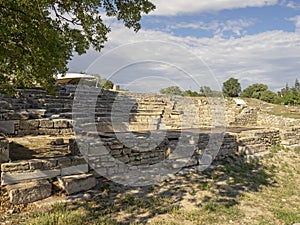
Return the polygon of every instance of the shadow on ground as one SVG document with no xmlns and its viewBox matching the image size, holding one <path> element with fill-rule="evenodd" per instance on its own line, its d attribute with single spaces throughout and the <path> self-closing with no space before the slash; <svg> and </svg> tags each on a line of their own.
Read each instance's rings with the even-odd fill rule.
<svg viewBox="0 0 300 225">
<path fill-rule="evenodd" d="M 234 206 L 239 204 L 239 198 L 246 192 L 257 192 L 264 186 L 272 186 L 276 185 L 273 174 L 272 168 L 268 168 L 260 163 L 249 163 L 240 158 L 236 159 L 228 159 L 216 163 L 210 168 L 202 172 L 196 171 L 195 167 L 186 168 L 180 173 L 175 178 L 157 185 L 135 188 L 126 187 L 103 179 L 98 186 L 98 190 L 100 194 L 87 202 L 75 203 L 70 207 L 74 209 L 82 207 L 89 213 L 89 217 L 98 222 L 100 217 L 105 224 L 109 219 L 109 224 L 125 224 L 140 223 L 144 224 L 159 214 L 171 213 L 182 208 L 195 209 L 203 208 L 208 212 L 218 210 L 220 207 L 229 209 Z"/>
</svg>

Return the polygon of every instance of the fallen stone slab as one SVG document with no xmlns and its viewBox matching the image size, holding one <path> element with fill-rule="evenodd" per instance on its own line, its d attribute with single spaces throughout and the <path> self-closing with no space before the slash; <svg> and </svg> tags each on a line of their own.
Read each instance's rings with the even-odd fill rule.
<svg viewBox="0 0 300 225">
<path fill-rule="evenodd" d="M 1 185 L 5 185 L 14 184 L 24 181 L 29 180 L 37 180 L 50 178 L 59 176 L 61 173 L 61 169 L 53 169 L 51 170 L 38 170 L 31 172 L 18 173 L 16 172 L 12 173 L 8 172 L 2 172 L 1 175 Z"/>
<path fill-rule="evenodd" d="M 38 181 L 24 182 L 12 185 L 7 185 L 7 190 L 9 195 L 10 201 L 13 204 L 24 204 L 32 202 L 46 198 L 50 196 L 52 191 L 52 185 L 46 180 L 40 180 Z"/>
<path fill-rule="evenodd" d="M 88 190 L 96 186 L 96 178 L 91 174 L 82 174 L 78 175 L 74 175 L 61 177 L 58 178 L 59 184 L 66 192 L 68 195 L 79 192 Z"/>
</svg>

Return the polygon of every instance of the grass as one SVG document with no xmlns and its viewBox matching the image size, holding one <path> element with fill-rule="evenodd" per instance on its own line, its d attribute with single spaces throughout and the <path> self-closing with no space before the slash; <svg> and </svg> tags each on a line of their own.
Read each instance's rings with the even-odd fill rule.
<svg viewBox="0 0 300 225">
<path fill-rule="evenodd" d="M 248 105 L 254 107 L 258 107 L 262 109 L 262 111 L 266 112 L 269 114 L 273 115 L 280 116 L 297 119 L 300 119 L 300 106 L 287 106 L 283 105 L 275 104 L 268 103 L 257 99 L 247 98 L 245 99 L 244 99 Z"/>
<path fill-rule="evenodd" d="M 299 167 L 300 159 L 298 149 L 277 149 L 272 152 L 272 157 L 268 157 L 254 164 L 236 160 L 215 164 L 213 169 L 209 169 L 203 172 L 182 175 L 173 180 L 144 188 L 128 188 L 106 181 L 97 190 L 103 194 L 88 201 L 79 201 L 66 204 L 55 204 L 50 211 L 23 213 L 14 216 L 12 224 L 49 225 L 56 225 L 115 224 L 168 224 L 172 225 L 179 224 L 226 224 L 277 225 L 290 225 L 300 221 L 300 171 Z"/>
</svg>

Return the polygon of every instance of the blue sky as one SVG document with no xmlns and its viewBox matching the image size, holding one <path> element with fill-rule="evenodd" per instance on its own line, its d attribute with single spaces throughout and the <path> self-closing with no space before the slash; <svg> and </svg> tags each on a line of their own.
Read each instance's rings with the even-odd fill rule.
<svg viewBox="0 0 300 225">
<path fill-rule="evenodd" d="M 198 90 L 201 85 L 209 85 L 216 89 L 220 88 L 223 82 L 232 77 L 238 78 L 243 88 L 255 83 L 266 83 L 271 90 L 277 91 L 288 83 L 292 85 L 296 78 L 300 79 L 300 0 L 253 0 L 249 1 L 231 0 L 212 0 L 208 1 L 178 0 L 167 1 L 161 0 L 152 0 L 156 5 L 157 9 L 149 15 L 145 15 L 142 20 L 142 29 L 137 33 L 124 27 L 121 23 L 103 15 L 103 19 L 112 29 L 104 50 L 99 53 L 91 49 L 85 55 L 75 56 L 69 64 L 70 72 L 79 72 L 96 73 L 108 78 L 119 84 L 124 88 L 137 91 L 155 92 L 166 86 L 177 85 L 184 89 Z M 194 56 L 192 60 L 190 53 Z"/>
</svg>

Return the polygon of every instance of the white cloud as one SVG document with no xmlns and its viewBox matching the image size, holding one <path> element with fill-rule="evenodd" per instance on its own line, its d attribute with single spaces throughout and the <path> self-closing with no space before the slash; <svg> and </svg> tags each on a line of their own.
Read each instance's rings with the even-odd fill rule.
<svg viewBox="0 0 300 225">
<path fill-rule="evenodd" d="M 188 14 L 200 12 L 214 11 L 218 11 L 226 9 L 231 9 L 251 7 L 260 7 L 277 4 L 279 2 L 276 0 L 253 0 L 249 1 L 233 0 L 214 0 L 206 1 L 184 0 L 174 0 L 170 1 L 162 0 L 151 0 L 156 6 L 156 10 L 150 15 L 155 15 L 174 16 L 180 14 Z"/>
<path fill-rule="evenodd" d="M 296 9 L 300 9 L 300 4 L 293 1 L 283 1 L 282 4 L 283 5 L 289 8 Z"/>
<path fill-rule="evenodd" d="M 231 32 L 235 35 L 237 36 L 241 36 L 246 34 L 246 32 L 245 28 L 250 26 L 254 24 L 255 20 L 255 19 L 246 20 L 242 19 L 237 19 L 239 20 L 230 20 L 219 22 L 221 21 L 215 21 L 207 22 L 199 21 L 192 23 L 179 23 L 168 25 L 167 26 L 166 31 L 172 31 L 178 29 L 199 29 L 207 31 L 212 32 L 212 34 L 219 36 L 224 37 L 226 32 Z"/>
<path fill-rule="evenodd" d="M 300 15 L 298 15 L 298 16 L 290 18 L 287 19 L 294 22 L 295 22 L 295 32 L 300 34 Z"/>
<path fill-rule="evenodd" d="M 91 49 L 88 54 L 83 56 L 74 58 L 70 65 L 72 71 L 81 71 L 85 69 L 99 56 L 113 48 L 128 43 L 141 42 L 149 40 L 158 40 L 177 44 L 182 46 L 203 60 L 211 69 L 215 74 L 220 86 L 227 79 L 231 77 L 235 77 L 239 79 L 244 88 L 253 83 L 266 83 L 271 89 L 276 90 L 284 86 L 286 82 L 291 83 L 299 76 L 300 66 L 299 62 L 300 56 L 300 35 L 296 33 L 279 31 L 271 31 L 253 35 L 248 35 L 238 38 L 225 39 L 219 36 L 211 38 L 181 37 L 177 37 L 160 31 L 146 30 L 142 30 L 137 33 L 121 27 L 115 27 L 109 35 L 109 40 L 103 52 L 98 54 Z M 152 63 L 133 65 L 118 72 L 118 78 L 122 84 L 133 82 L 136 80 L 144 80 L 146 85 L 151 86 L 146 77 L 163 77 L 166 79 L 170 79 L 185 88 L 197 90 L 196 86 L 189 83 L 187 79 L 181 71 L 167 64 L 157 63 Z M 180 53 L 168 48 L 163 47 L 159 49 L 154 46 L 146 46 L 146 50 L 152 54 L 165 57 L 164 59 L 171 59 L 175 61 L 179 68 L 184 67 L 190 71 L 205 70 L 204 66 L 195 64 L 194 61 L 184 57 Z M 140 57 L 145 57 L 143 47 L 135 47 L 115 55 L 105 62 L 103 67 L 115 67 L 117 62 L 129 60 L 129 58 L 136 59 Z M 208 79 L 204 79 L 200 78 L 201 85 L 206 84 L 211 81 Z M 156 88 L 152 85 L 150 89 L 154 90 Z M 194 78 L 197 79 L 197 75 L 193 74 Z M 100 73 L 105 76 L 105 71 Z"/>
</svg>

